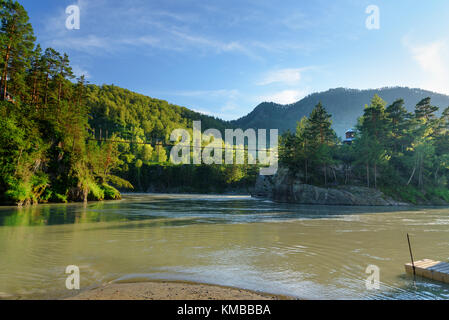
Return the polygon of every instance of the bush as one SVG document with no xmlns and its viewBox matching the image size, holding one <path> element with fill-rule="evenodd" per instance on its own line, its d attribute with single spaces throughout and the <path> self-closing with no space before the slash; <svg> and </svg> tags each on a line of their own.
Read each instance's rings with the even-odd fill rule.
<svg viewBox="0 0 449 320">
<path fill-rule="evenodd" d="M 5 193 L 7 199 L 19 205 L 21 205 L 32 198 L 32 192 L 31 184 L 29 183 L 25 183 L 16 179 L 12 178 L 7 179 L 8 189 Z"/>
<path fill-rule="evenodd" d="M 53 197 L 53 193 L 54 195 L 53 191 L 47 188 L 42 195 L 40 199 L 41 202 L 44 203 L 48 203 Z"/>
<path fill-rule="evenodd" d="M 413 186 L 410 185 L 408 186 L 383 187 L 382 186 L 381 191 L 387 195 L 392 197 L 397 200 L 413 204 L 419 204 L 425 202 L 426 198 L 424 194 Z"/>
<path fill-rule="evenodd" d="M 63 203 L 67 203 L 68 201 L 67 195 L 63 195 L 58 193 L 54 193 L 53 197 L 51 198 L 52 202 Z"/>
<path fill-rule="evenodd" d="M 90 201 L 101 201 L 105 199 L 105 194 L 104 190 L 96 183 L 91 181 L 87 183 L 90 191 L 89 190 L 88 199 Z"/>
<path fill-rule="evenodd" d="M 439 200 L 442 200 L 448 203 L 449 203 L 449 189 L 442 187 L 438 187 L 427 190 L 426 189 L 428 196 L 431 200 L 435 198 Z"/>
<path fill-rule="evenodd" d="M 119 191 L 113 187 L 108 185 L 104 183 L 102 186 L 101 186 L 104 192 L 104 199 L 107 200 L 121 200 L 121 195 Z"/>
</svg>

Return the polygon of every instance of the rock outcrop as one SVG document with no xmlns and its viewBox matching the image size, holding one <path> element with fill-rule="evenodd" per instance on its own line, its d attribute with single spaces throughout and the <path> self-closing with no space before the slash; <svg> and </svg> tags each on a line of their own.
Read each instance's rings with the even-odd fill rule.
<svg viewBox="0 0 449 320">
<path fill-rule="evenodd" d="M 278 202 L 282 202 L 317 205 L 337 205 L 360 206 L 398 206 L 407 204 L 396 201 L 385 195 L 379 190 L 356 186 L 338 186 L 330 188 L 319 187 L 301 183 L 301 181 L 293 176 L 285 169 L 280 168 L 275 176 L 259 176 L 253 196 L 258 197 L 268 198 Z"/>
</svg>

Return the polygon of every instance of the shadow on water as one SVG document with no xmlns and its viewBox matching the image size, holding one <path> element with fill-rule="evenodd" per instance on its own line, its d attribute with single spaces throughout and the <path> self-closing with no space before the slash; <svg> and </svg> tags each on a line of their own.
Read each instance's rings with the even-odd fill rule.
<svg viewBox="0 0 449 320">
<path fill-rule="evenodd" d="M 7 226 L 11 227 L 26 226 L 30 227 L 39 226 L 44 226 L 70 224 L 118 221 L 129 221 L 126 217 L 118 212 L 102 211 L 100 205 L 96 204 L 87 206 L 79 205 L 50 205 L 34 206 L 19 208 L 14 208 L 7 210 L 4 209 L 0 211 L 0 226 Z"/>
<path fill-rule="evenodd" d="M 282 221 L 293 219 L 311 219 L 338 218 L 342 216 L 399 211 L 408 211 L 412 209 L 405 207 L 336 207 L 275 203 L 271 201 L 246 197 L 179 196 L 167 195 L 150 196 L 146 195 L 127 195 L 124 201 L 117 201 L 82 204 L 65 204 L 44 205 L 19 208 L 0 208 L 0 226 L 41 226 L 106 222 L 130 222 L 165 218 L 166 219 L 182 219 L 178 221 L 166 222 L 162 224 L 143 224 L 142 227 L 149 226 L 177 226 L 188 225 L 192 223 L 238 223 L 265 222 L 273 220 Z M 414 207 L 413 211 L 423 210 Z"/>
</svg>

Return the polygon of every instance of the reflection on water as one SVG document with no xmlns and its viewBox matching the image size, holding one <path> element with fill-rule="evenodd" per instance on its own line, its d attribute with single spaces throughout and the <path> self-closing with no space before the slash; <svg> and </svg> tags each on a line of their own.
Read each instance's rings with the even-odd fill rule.
<svg viewBox="0 0 449 320">
<path fill-rule="evenodd" d="M 129 195 L 122 201 L 66 205 L 45 205 L 27 208 L 0 208 L 0 298 L 62 298 L 75 294 L 65 289 L 65 266 L 78 265 L 81 271 L 81 288 L 87 289 L 109 281 L 139 281 L 151 279 L 189 280 L 237 287 L 310 299 L 449 299 L 449 285 L 420 279 L 414 284 L 412 278 L 404 274 L 404 263 L 410 261 L 405 234 L 410 232 L 416 259 L 427 258 L 447 261 L 449 256 L 449 209 L 398 209 L 386 208 L 305 206 L 275 203 L 246 197 L 147 195 Z M 367 266 L 373 264 L 380 268 L 381 290 L 367 291 L 365 285 Z"/>
</svg>

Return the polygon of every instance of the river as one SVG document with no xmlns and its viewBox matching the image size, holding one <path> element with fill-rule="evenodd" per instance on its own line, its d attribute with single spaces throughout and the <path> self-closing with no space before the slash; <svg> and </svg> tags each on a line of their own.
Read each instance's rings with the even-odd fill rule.
<svg viewBox="0 0 449 320">
<path fill-rule="evenodd" d="M 0 299 L 57 299 L 72 296 L 77 292 L 67 290 L 65 286 L 67 265 L 77 265 L 80 270 L 82 291 L 112 281 L 144 281 L 157 279 L 190 281 L 230 286 L 305 299 L 449 299 L 449 285 L 411 277 L 404 273 L 404 263 L 411 261 L 405 233 L 410 232 L 415 259 L 426 258 L 448 262 L 449 254 L 449 208 L 336 207 L 283 204 L 241 196 L 160 195 L 125 195 L 122 201 L 83 204 L 43 205 L 26 208 L 0 207 Z M 371 290 L 366 287 L 368 265 L 376 265 L 380 271 L 380 288 Z"/>
</svg>

